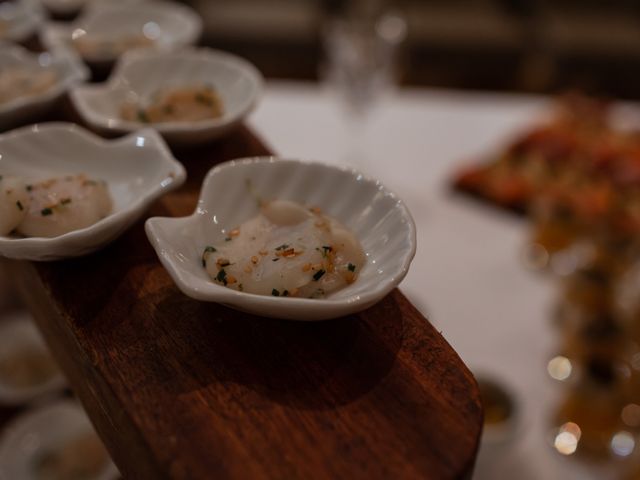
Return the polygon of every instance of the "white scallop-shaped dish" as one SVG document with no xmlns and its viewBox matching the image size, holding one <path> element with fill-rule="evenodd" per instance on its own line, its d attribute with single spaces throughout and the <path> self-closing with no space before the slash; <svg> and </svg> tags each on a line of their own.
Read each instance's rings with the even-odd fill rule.
<svg viewBox="0 0 640 480">
<path fill-rule="evenodd" d="M 14 0 L 8 2 L 0 3 L 0 40 L 5 40 L 17 42 L 27 41 L 43 23 L 46 17 L 44 10 L 38 0 Z"/>
<path fill-rule="evenodd" d="M 263 77 L 253 65 L 241 58 L 224 52 L 203 48 L 192 48 L 176 52 L 143 54 L 139 52 L 130 52 L 122 57 L 110 78 L 105 84 L 78 86 L 71 91 L 71 98 L 76 109 L 87 123 L 100 132 L 125 133 L 149 125 L 140 122 L 123 120 L 120 114 L 121 107 L 127 100 L 140 101 L 143 105 L 160 90 L 205 84 L 212 85 L 220 96 L 224 107 L 224 113 L 220 118 L 195 122 L 176 122 L 156 123 L 151 125 L 171 144 L 181 145 L 206 141 L 222 136 L 239 123 L 256 105 L 262 93 Z"/>
<path fill-rule="evenodd" d="M 0 129 L 4 130 L 28 121 L 35 120 L 49 111 L 60 98 L 73 86 L 86 80 L 89 76 L 89 70 L 79 61 L 77 57 L 66 50 L 59 49 L 50 53 L 46 52 L 38 54 L 30 52 L 20 46 L 7 43 L 0 42 L 0 71 L 18 67 L 31 69 L 35 72 L 51 69 L 56 73 L 57 79 L 53 86 L 40 94 L 18 97 L 8 102 L 0 104 Z"/>
<path fill-rule="evenodd" d="M 61 46 L 75 50 L 73 40 L 85 35 L 93 35 L 116 40 L 124 36 L 141 34 L 154 41 L 153 46 L 139 49 L 144 51 L 161 50 L 175 50 L 197 42 L 202 32 L 202 20 L 195 11 L 185 5 L 170 2 L 158 1 L 128 2 L 120 1 L 118 2 L 100 2 L 90 3 L 80 16 L 70 24 L 62 23 L 50 23 L 43 28 L 41 38 L 44 45 L 49 49 Z M 95 55 L 83 58 L 88 64 L 103 65 L 113 63 L 118 57 L 112 53 L 100 52 Z"/>
<path fill-rule="evenodd" d="M 197 300 L 218 302 L 231 308 L 263 316 L 308 321 L 336 318 L 367 309 L 388 294 L 405 277 L 416 250 L 416 229 L 412 218 L 404 203 L 377 181 L 367 178 L 355 171 L 316 163 L 262 157 L 236 160 L 222 164 L 212 169 L 205 179 L 196 211 L 190 217 L 176 218 L 153 217 L 146 222 L 146 232 L 162 263 L 182 292 Z M 221 243 L 229 231 L 259 213 L 254 196 L 247 191 L 247 181 L 251 182 L 253 192 L 263 199 L 284 199 L 319 207 L 327 214 L 337 219 L 350 229 L 360 241 L 366 254 L 367 262 L 354 283 L 324 299 L 312 299 L 263 296 L 241 292 L 218 285 L 211 280 L 202 266 L 202 253 L 206 246 Z"/>
<path fill-rule="evenodd" d="M 83 409 L 76 402 L 69 400 L 61 400 L 52 404 L 28 411 L 11 422 L 4 431 L 0 441 L 0 479 L 35 480 L 42 477 L 37 475 L 34 467 L 45 455 L 63 448 L 68 442 L 72 442 L 80 436 L 96 434 L 90 421 Z M 119 473 L 112 460 L 108 458 L 96 476 L 86 478 L 92 480 L 111 480 L 119 477 Z"/>
<path fill-rule="evenodd" d="M 35 352 L 48 354 L 48 349 L 29 314 L 25 311 L 4 313 L 4 318 L 0 323 L 0 362 L 8 361 L 11 356 L 24 352 Z M 37 400 L 60 391 L 66 386 L 66 380 L 55 364 L 55 361 L 51 358 L 55 372 L 47 379 L 40 383 L 22 386 L 17 386 L 9 383 L 0 376 L 0 404 L 9 405 L 20 405 Z"/>
<path fill-rule="evenodd" d="M 65 123 L 46 123 L 16 130 L 0 136 L 0 174 L 34 180 L 81 173 L 107 182 L 114 204 L 113 213 L 91 226 L 52 238 L 23 238 L 8 236 L 0 236 L 0 255 L 11 258 L 48 261 L 85 255 L 99 249 L 115 239 L 144 214 L 149 205 L 160 196 L 180 186 L 186 178 L 185 169 L 174 158 L 163 140 L 154 130 L 144 129 L 121 139 L 107 141 L 73 124 Z"/>
</svg>

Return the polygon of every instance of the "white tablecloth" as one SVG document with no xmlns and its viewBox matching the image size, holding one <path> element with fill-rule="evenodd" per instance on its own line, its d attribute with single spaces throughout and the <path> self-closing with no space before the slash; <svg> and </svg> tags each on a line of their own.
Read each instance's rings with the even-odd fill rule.
<svg viewBox="0 0 640 480">
<path fill-rule="evenodd" d="M 474 372 L 489 374 L 505 384 L 517 396 L 521 414 L 517 434 L 505 448 L 481 451 L 476 472 L 476 479 L 603 479 L 602 473 L 590 471 L 573 458 L 562 458 L 552 449 L 550 416 L 563 388 L 546 375 L 546 364 L 555 353 L 558 340 L 551 325 L 550 312 L 557 294 L 554 282 L 524 268 L 519 258 L 528 233 L 526 222 L 511 215 L 485 207 L 450 191 L 447 184 L 456 168 L 478 159 L 480 155 L 499 148 L 513 135 L 529 125 L 548 108 L 548 100 L 540 97 L 427 90 L 403 90 L 375 110 L 363 130 L 359 157 L 349 154 L 353 149 L 342 113 L 330 94 L 312 85 L 292 83 L 270 83 L 261 104 L 249 121 L 278 155 L 286 157 L 312 159 L 335 164 L 354 163 L 367 173 L 380 179 L 406 202 L 414 217 L 418 230 L 418 252 L 401 289 L 442 333 Z"/>
</svg>

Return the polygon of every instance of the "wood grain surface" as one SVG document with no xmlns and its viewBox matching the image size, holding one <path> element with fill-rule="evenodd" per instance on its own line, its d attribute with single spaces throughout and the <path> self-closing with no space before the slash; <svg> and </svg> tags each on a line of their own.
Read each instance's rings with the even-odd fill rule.
<svg viewBox="0 0 640 480">
<path fill-rule="evenodd" d="M 42 332 L 125 478 L 132 479 L 345 479 L 408 478 L 442 479 L 471 477 L 483 418 L 475 379 L 439 332 L 396 290 L 366 312 L 337 320 L 317 323 L 283 321 L 249 316 L 218 305 L 191 300 L 177 290 L 149 245 L 141 221 L 105 250 L 83 258 L 53 263 L 11 262 L 11 269 Z M 238 157 L 268 154 L 268 149 L 244 126 L 224 140 L 199 149 L 174 152 L 186 165 L 189 179 L 183 188 L 164 197 L 152 207 L 149 215 L 183 216 L 193 212 L 203 175 L 218 162 Z"/>
</svg>

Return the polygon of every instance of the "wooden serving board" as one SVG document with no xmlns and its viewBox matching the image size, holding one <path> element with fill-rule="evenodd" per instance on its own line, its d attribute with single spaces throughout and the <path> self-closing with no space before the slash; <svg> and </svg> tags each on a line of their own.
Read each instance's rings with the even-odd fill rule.
<svg viewBox="0 0 640 480">
<path fill-rule="evenodd" d="M 482 428 L 482 411 L 476 382 L 462 361 L 430 323 L 396 290 L 366 312 L 337 320 L 317 323 L 283 321 L 250 316 L 215 304 L 195 301 L 181 294 L 161 265 L 145 236 L 142 220 L 109 247 L 88 257 L 55 263 L 11 262 L 11 269 L 42 332 L 123 475 L 131 479 L 281 479 L 470 478 Z M 184 216 L 193 212 L 203 176 L 216 163 L 238 157 L 269 154 L 267 148 L 244 126 L 224 140 L 197 150 L 176 152 L 188 170 L 189 179 L 183 188 L 164 197 L 154 205 L 148 215 Z"/>
</svg>

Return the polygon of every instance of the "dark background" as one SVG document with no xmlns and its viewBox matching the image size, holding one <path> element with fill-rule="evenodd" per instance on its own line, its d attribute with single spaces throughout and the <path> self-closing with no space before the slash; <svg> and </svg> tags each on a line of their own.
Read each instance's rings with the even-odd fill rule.
<svg viewBox="0 0 640 480">
<path fill-rule="evenodd" d="M 640 0 L 430 0 L 406 0 L 386 1 L 371 0 L 356 2 L 370 9 L 394 8 L 404 13 L 408 22 L 408 37 L 403 53 L 402 84 L 474 89 L 553 93 L 577 88 L 595 94 L 625 98 L 640 98 Z M 243 55 L 255 63 L 269 78 L 317 79 L 322 53 L 321 30 L 326 19 L 345 10 L 350 5 L 340 0 L 188 0 L 206 20 L 204 43 Z"/>
</svg>

